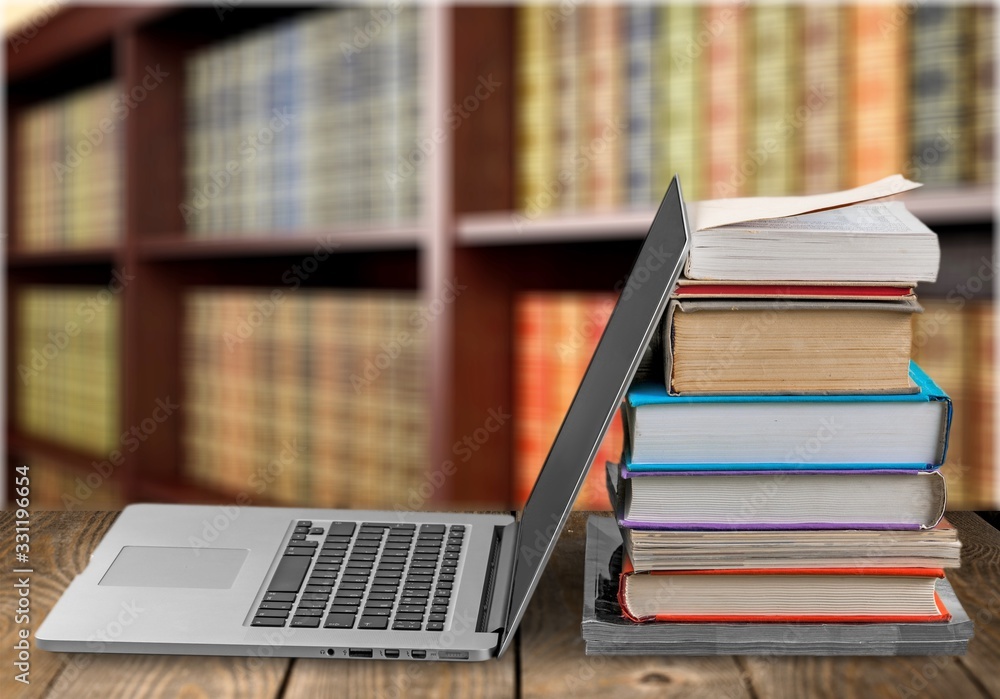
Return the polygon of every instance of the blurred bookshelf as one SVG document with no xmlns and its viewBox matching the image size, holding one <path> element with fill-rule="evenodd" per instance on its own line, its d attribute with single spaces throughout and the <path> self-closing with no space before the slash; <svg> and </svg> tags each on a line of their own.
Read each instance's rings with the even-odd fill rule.
<svg viewBox="0 0 1000 699">
<path fill-rule="evenodd" d="M 953 507 L 980 507 L 1000 500 L 994 460 L 992 282 L 985 280 L 959 305 L 951 292 L 994 256 L 993 109 L 993 18 L 983 6 L 905 13 L 887 37 L 862 38 L 863 11 L 853 7 L 619 6 L 281 8 L 163 6 L 138 8 L 64 7 L 27 42 L 7 42 L 8 465 L 30 464 L 45 507 L 112 507 L 139 500 L 399 508 L 519 506 L 525 498 L 654 212 L 664 179 L 679 171 L 688 197 L 789 194 L 844 187 L 898 170 L 928 184 L 907 198 L 908 206 L 940 234 L 942 279 L 919 292 L 928 301 L 916 354 L 955 398 L 958 429 L 949 458 Z M 770 123 L 794 114 L 817 80 L 832 84 L 823 109 L 813 110 L 757 175 L 720 187 Z M 860 105 L 861 70 L 877 57 L 884 89 Z M 588 164 L 544 207 L 540 196 L 582 152 Z M 592 473 L 577 506 L 604 508 L 602 478 Z M 948 127 L 960 134 L 931 161 L 920 154 Z M 587 149 L 610 122 L 625 124 L 598 154 Z M 598 458 L 614 458 L 622 437 L 616 423 Z M 96 352 L 98 334 L 108 346 L 89 362 L 77 348 Z M 485 429 L 492 414 L 512 416 L 496 430 Z M 38 376 L 21 377 L 38 351 Z M 64 340 L 67 321 L 81 326 Z"/>
</svg>

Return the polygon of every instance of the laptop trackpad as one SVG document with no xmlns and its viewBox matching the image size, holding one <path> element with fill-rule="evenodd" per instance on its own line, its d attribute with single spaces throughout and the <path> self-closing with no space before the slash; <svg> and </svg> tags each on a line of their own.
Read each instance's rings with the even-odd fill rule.
<svg viewBox="0 0 1000 699">
<path fill-rule="evenodd" d="M 126 546 L 121 551 L 99 584 L 109 586 L 226 589 L 231 588 L 249 552 L 247 549 L 223 549 L 170 547 Z"/>
</svg>

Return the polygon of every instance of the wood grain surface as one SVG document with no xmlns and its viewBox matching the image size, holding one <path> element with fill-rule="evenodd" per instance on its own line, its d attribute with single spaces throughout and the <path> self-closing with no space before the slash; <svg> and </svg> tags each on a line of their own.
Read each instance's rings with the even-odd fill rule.
<svg viewBox="0 0 1000 699">
<path fill-rule="evenodd" d="M 586 513 L 573 513 L 525 616 L 516 644 L 502 660 L 479 663 L 384 662 L 127 655 L 65 654 L 31 650 L 31 685 L 14 682 L 13 655 L 18 632 L 14 622 L 14 515 L 7 511 L 0 514 L 0 553 L 5 570 L 0 598 L 0 641 L 3 645 L 0 697 L 116 698 L 171 697 L 190 699 L 225 697 L 374 697 L 381 699 L 420 697 L 593 697 L 600 696 L 745 698 L 749 699 L 826 697 L 840 699 L 865 697 L 975 699 L 1000 696 L 1000 534 L 972 513 L 948 513 L 963 541 L 963 565 L 948 576 L 975 624 L 977 632 L 966 656 L 882 658 L 686 657 L 586 657 L 580 632 Z M 36 630 L 64 588 L 80 572 L 117 513 L 39 513 L 32 513 L 31 564 L 31 628 Z"/>
</svg>

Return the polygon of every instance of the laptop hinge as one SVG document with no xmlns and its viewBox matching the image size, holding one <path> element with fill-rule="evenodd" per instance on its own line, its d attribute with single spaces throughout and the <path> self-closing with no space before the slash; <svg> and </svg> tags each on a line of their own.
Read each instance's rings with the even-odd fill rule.
<svg viewBox="0 0 1000 699">
<path fill-rule="evenodd" d="M 506 526 L 498 526 L 494 528 L 487 573 L 477 626 L 477 631 L 482 632 L 498 631 L 505 627 L 509 604 L 509 597 L 512 583 L 516 533 L 516 522 Z"/>
</svg>

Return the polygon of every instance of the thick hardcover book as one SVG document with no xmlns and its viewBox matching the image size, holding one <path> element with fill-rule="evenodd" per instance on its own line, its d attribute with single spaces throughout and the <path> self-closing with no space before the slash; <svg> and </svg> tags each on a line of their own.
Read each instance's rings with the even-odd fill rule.
<svg viewBox="0 0 1000 699">
<path fill-rule="evenodd" d="M 846 529 L 811 530 L 731 530 L 723 531 L 622 529 L 625 548 L 636 572 L 658 570 L 793 568 L 799 567 L 822 568 L 960 568 L 961 545 L 956 529 L 943 517 L 935 527 L 922 530 L 868 530 Z"/>
<path fill-rule="evenodd" d="M 588 654 L 639 655 L 663 654 L 676 655 L 728 655 L 732 654 L 805 655 L 874 655 L 878 656 L 964 654 L 974 626 L 945 577 L 937 581 L 937 592 L 944 606 L 951 614 L 950 620 L 933 622 L 871 623 L 681 623 L 673 622 L 639 623 L 626 619 L 617 600 L 623 555 L 620 530 L 612 518 L 593 516 L 588 519 L 582 628 Z"/>
<path fill-rule="evenodd" d="M 655 530 L 814 530 L 833 529 L 911 530 L 932 528 L 940 522 L 946 506 L 946 486 L 940 472 L 828 471 L 755 471 L 723 472 L 703 471 L 630 473 L 609 463 L 607 485 L 620 524 L 624 527 Z"/>
<path fill-rule="evenodd" d="M 663 383 L 644 383 L 630 388 L 623 408 L 628 466 L 631 471 L 749 470 L 772 469 L 796 470 L 869 469 L 933 470 L 942 464 L 947 453 L 952 412 L 950 397 L 917 365 L 911 362 L 909 376 L 917 392 L 901 394 L 825 395 L 668 396 Z"/>
<path fill-rule="evenodd" d="M 867 568 L 833 569 L 791 568 L 784 569 L 651 571 L 636 574 L 626 553 L 623 558 L 619 587 L 619 602 L 626 617 L 634 621 L 711 622 L 810 622 L 814 623 L 855 622 L 929 622 L 950 620 L 950 615 L 935 591 L 935 581 L 944 577 L 944 570 L 923 568 Z"/>
<path fill-rule="evenodd" d="M 776 298 L 772 299 L 671 299 L 663 325 L 665 374 L 669 391 L 675 395 L 793 393 L 900 393 L 914 390 L 908 376 L 912 331 L 911 316 L 922 308 L 911 298 L 870 301 L 834 299 L 812 300 Z"/>
</svg>

